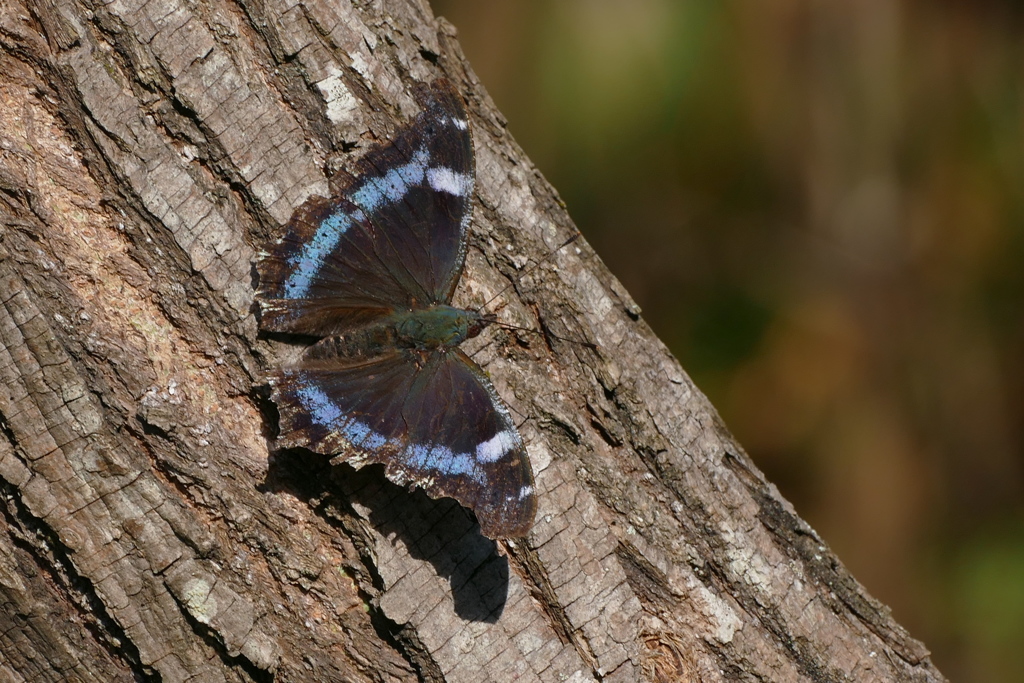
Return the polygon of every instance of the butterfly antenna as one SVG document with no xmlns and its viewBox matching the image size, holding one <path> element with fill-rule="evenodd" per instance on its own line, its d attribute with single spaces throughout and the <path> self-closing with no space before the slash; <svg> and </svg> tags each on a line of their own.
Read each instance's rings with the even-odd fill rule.
<svg viewBox="0 0 1024 683">
<path fill-rule="evenodd" d="M 525 271 L 519 275 L 519 279 L 533 272 L 538 267 L 551 258 L 559 251 L 570 244 L 576 241 L 582 234 L 577 232 L 566 240 L 561 244 L 531 266 Z M 510 282 L 508 284 L 477 309 L 478 312 L 483 310 L 507 291 L 514 283 Z"/>
<path fill-rule="evenodd" d="M 542 331 L 507 323 L 491 318 L 490 322 L 500 327 L 526 332 L 549 337 L 566 342 L 581 345 L 592 350 L 596 350 L 598 348 L 596 344 L 589 342 L 569 338 L 561 336 L 549 331 Z"/>
</svg>

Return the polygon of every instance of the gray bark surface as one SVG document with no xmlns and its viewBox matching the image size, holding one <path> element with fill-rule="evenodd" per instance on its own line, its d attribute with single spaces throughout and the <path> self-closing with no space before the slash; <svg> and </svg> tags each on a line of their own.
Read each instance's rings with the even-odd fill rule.
<svg viewBox="0 0 1024 683">
<path fill-rule="evenodd" d="M 0 7 L 0 658 L 0 681 L 94 681 L 943 681 L 926 652 L 871 598 L 751 462 L 675 360 L 640 318 L 636 305 L 583 240 L 528 269 L 576 230 L 556 194 L 525 156 L 459 50 L 452 28 L 417 0 L 210 0 L 5 0 Z M 259 335 L 253 302 L 254 257 L 309 195 L 327 193 L 327 175 L 416 114 L 408 86 L 445 75 L 464 93 L 471 116 L 477 157 L 477 192 L 470 251 L 456 303 L 479 304 L 503 289 L 502 320 L 598 344 L 596 348 L 493 328 L 469 346 L 517 414 L 536 472 L 540 511 L 530 538 L 497 544 L 479 535 L 469 514 L 451 500 L 434 501 L 387 483 L 378 467 L 356 471 L 305 451 L 273 452 L 275 413 L 262 378 L 295 348 Z"/>
</svg>

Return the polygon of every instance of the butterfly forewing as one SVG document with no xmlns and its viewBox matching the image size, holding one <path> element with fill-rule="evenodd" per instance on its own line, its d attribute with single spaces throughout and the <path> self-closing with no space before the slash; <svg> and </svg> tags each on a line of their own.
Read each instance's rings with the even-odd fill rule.
<svg viewBox="0 0 1024 683">
<path fill-rule="evenodd" d="M 326 335 L 370 321 L 405 305 L 408 298 L 408 288 L 383 264 L 372 242 L 366 238 L 371 228 L 365 218 L 355 223 L 359 209 L 343 197 L 328 199 L 314 196 L 298 209 L 288 225 L 286 234 L 259 263 L 260 288 L 257 294 L 262 304 L 262 327 L 270 331 Z M 340 225 L 345 227 L 344 233 L 337 232 Z"/>
<path fill-rule="evenodd" d="M 424 111 L 411 126 L 398 134 L 391 145 L 365 157 L 356 165 L 355 174 L 368 179 L 353 195 L 353 200 L 362 207 L 384 238 L 382 248 L 386 262 L 401 264 L 400 274 L 407 273 L 426 296 L 420 304 L 445 303 L 450 301 L 462 271 L 474 184 L 474 156 L 467 116 L 461 99 L 449 82 L 444 81 L 431 88 L 418 90 L 418 99 L 424 103 Z"/>
<path fill-rule="evenodd" d="M 313 197 L 295 212 L 282 239 L 263 256 L 258 265 L 264 329 L 324 336 L 400 309 L 449 302 L 462 270 L 473 186 L 473 152 L 467 117 L 460 98 L 447 80 L 417 92 L 424 111 L 388 145 L 373 149 L 358 162 L 352 174 L 343 174 L 331 199 Z"/>
<path fill-rule="evenodd" d="M 424 486 L 429 495 L 451 497 L 474 510 L 484 534 L 492 538 L 525 536 L 532 523 L 536 509 L 532 472 L 524 444 L 506 408 L 483 371 L 458 348 L 443 354 L 435 354 L 417 378 L 414 390 L 406 399 L 403 411 L 410 425 L 409 446 L 403 456 L 392 461 L 388 468 L 409 473 L 411 481 L 428 481 Z"/>
</svg>

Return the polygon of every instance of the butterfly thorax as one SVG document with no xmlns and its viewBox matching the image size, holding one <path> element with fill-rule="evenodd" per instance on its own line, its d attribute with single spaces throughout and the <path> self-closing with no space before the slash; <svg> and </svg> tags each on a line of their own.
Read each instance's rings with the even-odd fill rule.
<svg viewBox="0 0 1024 683">
<path fill-rule="evenodd" d="M 398 312 L 391 316 L 399 345 L 421 350 L 430 350 L 442 348 L 453 348 L 468 338 L 476 336 L 486 323 L 480 313 L 465 310 L 446 305 L 435 305 L 427 308 Z"/>
</svg>

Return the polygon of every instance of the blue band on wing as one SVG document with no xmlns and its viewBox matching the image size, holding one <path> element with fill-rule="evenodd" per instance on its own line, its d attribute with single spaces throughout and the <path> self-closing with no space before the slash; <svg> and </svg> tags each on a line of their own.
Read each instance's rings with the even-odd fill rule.
<svg viewBox="0 0 1024 683">
<path fill-rule="evenodd" d="M 365 220 L 365 212 L 370 214 L 382 205 L 396 202 L 406 195 L 410 187 L 421 185 L 426 177 L 429 154 L 425 148 L 415 153 L 408 163 L 390 170 L 382 177 L 368 179 L 362 187 L 352 194 L 352 200 L 364 210 L 350 213 L 343 210 L 338 210 L 322 221 L 313 237 L 290 262 L 294 268 L 284 285 L 284 298 L 297 299 L 305 297 L 314 279 L 328 256 L 336 247 L 342 236 L 353 224 Z"/>
<path fill-rule="evenodd" d="M 334 427 L 343 416 L 341 409 L 316 385 L 308 383 L 302 383 L 296 393 L 314 421 L 324 427 Z"/>
<path fill-rule="evenodd" d="M 455 453 L 448 447 L 440 446 L 414 445 L 408 452 L 409 457 L 408 464 L 413 467 L 449 476 L 463 475 L 483 482 L 482 477 L 476 462 L 470 454 Z"/>
<path fill-rule="evenodd" d="M 327 257 L 354 221 L 362 221 L 365 217 L 359 209 L 350 214 L 340 209 L 322 221 L 312 239 L 302 247 L 301 251 L 288 262 L 295 268 L 284 284 L 284 298 L 297 299 L 305 297 L 312 282 Z"/>
<path fill-rule="evenodd" d="M 354 202 L 363 208 L 366 212 L 371 213 L 385 203 L 393 203 L 404 197 L 410 187 L 422 184 L 426 173 L 429 154 L 426 149 L 421 149 L 415 153 L 408 163 L 390 170 L 382 177 L 368 179 L 364 186 L 352 194 Z"/>
<path fill-rule="evenodd" d="M 322 389 L 311 383 L 302 383 L 297 391 L 298 397 L 314 421 L 323 427 L 338 430 L 350 444 L 375 451 L 389 441 L 361 421 L 347 417 Z M 446 475 L 462 475 L 478 480 L 482 478 L 475 458 L 470 453 L 455 453 L 447 446 L 418 444 L 410 447 L 407 452 L 409 458 L 408 462 L 412 467 Z M 503 432 L 491 440 L 500 439 L 504 442 L 509 438 Z"/>
<path fill-rule="evenodd" d="M 317 386 L 311 383 L 304 383 L 297 391 L 298 397 L 315 422 L 326 428 L 339 430 L 346 439 L 353 445 L 373 450 L 377 449 L 386 444 L 388 440 L 361 421 L 346 417 L 342 410 Z"/>
</svg>

